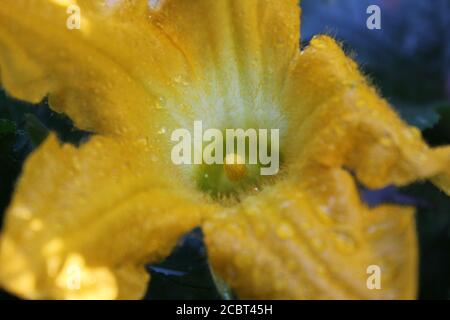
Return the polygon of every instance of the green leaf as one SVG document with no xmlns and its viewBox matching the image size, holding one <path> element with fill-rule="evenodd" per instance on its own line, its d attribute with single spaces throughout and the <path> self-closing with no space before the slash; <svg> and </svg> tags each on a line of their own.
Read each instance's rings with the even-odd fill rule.
<svg viewBox="0 0 450 320">
<path fill-rule="evenodd" d="M 401 117 L 411 125 L 415 126 L 422 130 L 430 129 L 437 125 L 441 121 L 447 119 L 449 125 L 450 123 L 450 101 L 444 102 L 437 102 L 429 104 L 420 105 L 416 105 L 400 103 L 395 103 L 394 101 L 395 108 L 400 114 Z"/>
<path fill-rule="evenodd" d="M 9 120 L 5 119 L 0 119 L 0 135 L 13 134 L 15 134 L 17 130 L 17 127 L 15 123 Z"/>
<path fill-rule="evenodd" d="M 49 129 L 34 115 L 30 113 L 26 113 L 28 114 L 25 114 L 25 122 L 26 120 L 25 128 L 28 134 L 33 145 L 36 146 L 40 145 L 47 136 L 49 133 Z"/>
</svg>

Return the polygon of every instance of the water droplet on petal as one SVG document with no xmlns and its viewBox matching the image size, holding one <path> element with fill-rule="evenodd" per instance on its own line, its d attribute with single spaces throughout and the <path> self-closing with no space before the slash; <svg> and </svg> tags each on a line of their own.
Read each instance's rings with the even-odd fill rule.
<svg viewBox="0 0 450 320">
<path fill-rule="evenodd" d="M 14 207 L 14 208 L 11 213 L 11 215 L 13 215 L 17 217 L 22 219 L 27 220 L 31 218 L 32 214 L 31 210 L 27 207 L 19 205 L 19 206 Z"/>
<path fill-rule="evenodd" d="M 277 228 L 276 229 L 276 234 L 282 239 L 289 239 L 293 237 L 295 233 L 293 229 L 290 224 L 289 224 L 285 222 L 280 224 L 279 224 Z"/>
<path fill-rule="evenodd" d="M 148 5 L 151 10 L 156 10 L 160 9 L 164 1 L 165 0 L 148 0 Z"/>
<path fill-rule="evenodd" d="M 292 206 L 293 202 L 288 200 L 283 202 L 282 202 L 280 206 L 281 209 L 286 209 Z"/>
<path fill-rule="evenodd" d="M 335 246 L 340 252 L 348 254 L 352 253 L 356 248 L 356 242 L 355 240 L 349 233 L 345 232 L 334 232 L 333 235 L 333 239 Z"/>
<path fill-rule="evenodd" d="M 314 249 L 320 252 L 323 251 L 325 246 L 323 241 L 319 238 L 318 237 L 314 237 L 311 242 Z"/>
<path fill-rule="evenodd" d="M 166 98 L 162 96 L 160 98 L 159 96 L 158 102 L 156 104 L 156 108 L 159 109 L 163 109 L 166 105 Z"/>
<path fill-rule="evenodd" d="M 80 171 L 82 168 L 81 164 L 78 159 L 74 158 L 73 161 L 73 166 L 75 170 Z"/>
<path fill-rule="evenodd" d="M 35 232 L 42 230 L 43 226 L 43 224 L 41 220 L 37 218 L 36 218 L 32 220 L 29 226 L 32 231 Z"/>
<path fill-rule="evenodd" d="M 382 137 L 379 141 L 380 144 L 386 147 L 391 147 L 393 143 L 392 144 L 392 140 L 388 137 Z"/>
<path fill-rule="evenodd" d="M 142 147 L 147 147 L 148 145 L 148 139 L 144 137 L 145 138 L 142 138 L 138 139 L 137 144 Z"/>
<path fill-rule="evenodd" d="M 185 77 L 181 75 L 178 75 L 173 79 L 175 83 L 185 85 L 183 86 L 187 86 L 188 84 L 188 83 L 185 78 Z"/>
<path fill-rule="evenodd" d="M 311 45 L 317 48 L 321 48 L 321 49 L 326 47 L 326 44 L 322 41 L 316 36 L 315 36 L 311 39 L 310 44 Z"/>
</svg>

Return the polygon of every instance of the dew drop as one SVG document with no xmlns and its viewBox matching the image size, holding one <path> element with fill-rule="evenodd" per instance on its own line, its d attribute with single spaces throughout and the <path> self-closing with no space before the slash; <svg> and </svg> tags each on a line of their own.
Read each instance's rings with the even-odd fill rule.
<svg viewBox="0 0 450 320">
<path fill-rule="evenodd" d="M 178 75 L 174 78 L 174 82 L 178 84 L 183 84 L 181 85 L 187 86 L 188 84 L 188 83 L 182 75 Z"/>
<path fill-rule="evenodd" d="M 32 215 L 31 211 L 28 207 L 22 206 L 17 206 L 12 210 L 11 214 L 19 218 L 26 220 L 30 219 Z"/>
<path fill-rule="evenodd" d="M 382 137 L 379 141 L 380 144 L 386 147 L 388 147 L 392 146 L 392 140 L 387 137 Z"/>
<path fill-rule="evenodd" d="M 346 232 L 334 232 L 333 235 L 333 239 L 335 246 L 340 252 L 349 254 L 353 252 L 356 248 L 356 242 L 354 238 L 349 234 Z"/>
<path fill-rule="evenodd" d="M 290 225 L 290 224 L 287 223 L 286 222 L 279 224 L 277 228 L 276 229 L 276 233 L 280 238 L 285 240 L 288 239 L 292 238 L 294 235 L 294 231 Z"/>
<path fill-rule="evenodd" d="M 300 227 L 302 231 L 308 231 L 311 227 L 311 226 L 308 222 L 304 221 L 300 223 Z"/>
<path fill-rule="evenodd" d="M 161 127 L 159 131 L 158 132 L 159 135 L 163 135 L 166 134 L 167 130 L 165 127 Z"/>
<path fill-rule="evenodd" d="M 292 204 L 292 201 L 288 201 L 290 200 L 286 201 L 285 201 L 281 203 L 280 208 L 283 209 L 287 209 L 292 206 L 293 202 Z"/>
<path fill-rule="evenodd" d="M 330 207 L 328 206 L 323 205 L 319 206 L 319 208 L 320 211 L 323 215 L 330 216 L 332 211 Z"/>
<path fill-rule="evenodd" d="M 319 41 L 321 40 L 316 36 L 315 36 L 311 39 L 310 44 L 313 46 L 317 48 L 320 48 L 321 49 L 326 47 L 325 43 L 323 41 Z"/>
<path fill-rule="evenodd" d="M 160 9 L 160 8 L 162 5 L 164 1 L 162 0 L 148 0 L 148 5 L 151 10 L 156 10 Z"/>
<path fill-rule="evenodd" d="M 166 106 L 166 102 L 167 102 L 165 97 L 161 96 L 161 98 L 160 96 L 156 105 L 157 110 L 158 109 L 162 109 Z"/>
<path fill-rule="evenodd" d="M 41 220 L 37 218 L 36 218 L 31 221 L 29 226 L 31 230 L 31 231 L 36 232 L 42 230 L 43 226 L 43 224 Z"/>
<path fill-rule="evenodd" d="M 182 76 L 181 75 L 177 75 L 174 79 L 174 82 L 179 83 L 181 82 L 182 78 Z"/>
<path fill-rule="evenodd" d="M 137 142 L 138 145 L 142 147 L 147 147 L 148 145 L 148 139 L 146 138 L 140 138 Z"/>
<path fill-rule="evenodd" d="M 76 171 L 80 171 L 82 168 L 81 164 L 78 159 L 74 158 L 73 161 L 73 166 Z"/>
<path fill-rule="evenodd" d="M 280 292 L 285 290 L 286 289 L 286 285 L 285 284 L 283 280 L 283 282 L 281 281 L 275 281 L 274 286 L 274 288 L 275 290 Z"/>
<path fill-rule="evenodd" d="M 323 251 L 325 246 L 323 241 L 319 238 L 318 237 L 314 237 L 311 243 L 315 250 L 319 251 Z"/>
</svg>

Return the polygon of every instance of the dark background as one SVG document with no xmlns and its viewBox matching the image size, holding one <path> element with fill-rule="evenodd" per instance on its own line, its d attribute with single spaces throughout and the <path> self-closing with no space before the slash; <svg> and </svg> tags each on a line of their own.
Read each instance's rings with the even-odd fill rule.
<svg viewBox="0 0 450 320">
<path fill-rule="evenodd" d="M 306 45 L 314 34 L 329 34 L 341 41 L 349 54 L 359 62 L 363 71 L 406 121 L 420 128 L 429 144 L 436 146 L 450 143 L 450 0 L 302 0 L 302 45 Z M 378 191 L 361 190 L 362 198 L 372 206 L 383 202 L 417 205 L 418 209 L 417 217 L 420 248 L 420 284 L 419 299 L 450 299 L 450 199 L 427 182 L 401 189 L 390 187 Z M 0 221 L 14 189 L 14 184 L 29 153 L 40 144 L 50 130 L 56 131 L 62 141 L 79 144 L 89 139 L 89 133 L 77 130 L 65 116 L 50 111 L 45 100 L 37 107 L 9 98 L 0 86 Z M 145 298 L 160 299 L 228 299 L 234 295 L 211 276 L 200 229 L 196 229 L 182 239 L 172 255 L 160 264 L 147 266 L 153 277 Z M 382 13 L 382 30 L 370 30 L 366 27 L 367 7 L 373 4 L 379 5 Z M 15 299 L 0 290 L 0 299 Z"/>
</svg>

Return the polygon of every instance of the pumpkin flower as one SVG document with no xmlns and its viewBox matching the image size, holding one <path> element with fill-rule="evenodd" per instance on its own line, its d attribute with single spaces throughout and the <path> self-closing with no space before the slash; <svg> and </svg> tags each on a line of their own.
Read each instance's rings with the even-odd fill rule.
<svg viewBox="0 0 450 320">
<path fill-rule="evenodd" d="M 357 188 L 360 184 L 373 189 L 391 185 L 403 186 L 427 178 L 450 195 L 450 147 L 428 148 L 418 129 L 406 125 L 367 81 L 337 43 L 328 36 L 315 37 L 306 48 L 300 48 L 300 9 L 297 0 L 3 0 L 0 4 L 0 64 L 2 85 L 11 96 L 35 104 L 47 97 L 51 109 L 68 115 L 78 128 L 95 133 L 81 147 L 61 142 L 52 133 L 27 160 L 7 212 L 0 240 L 0 286 L 20 297 L 66 299 L 141 299 L 150 280 L 144 266 L 167 257 L 182 235 L 201 225 L 211 266 L 241 298 L 284 299 L 405 299 L 416 298 L 418 253 L 413 208 L 386 203 L 370 209 L 361 199 Z M 278 174 L 268 179 L 243 166 L 193 165 L 175 166 L 171 160 L 171 132 L 178 128 L 191 128 L 194 121 L 201 121 L 210 128 L 279 128 L 281 169 Z M 381 272 L 381 288 L 372 291 L 368 283 L 370 266 L 378 266 Z M 68 28 L 68 19 L 78 18 L 78 28 Z"/>
</svg>

